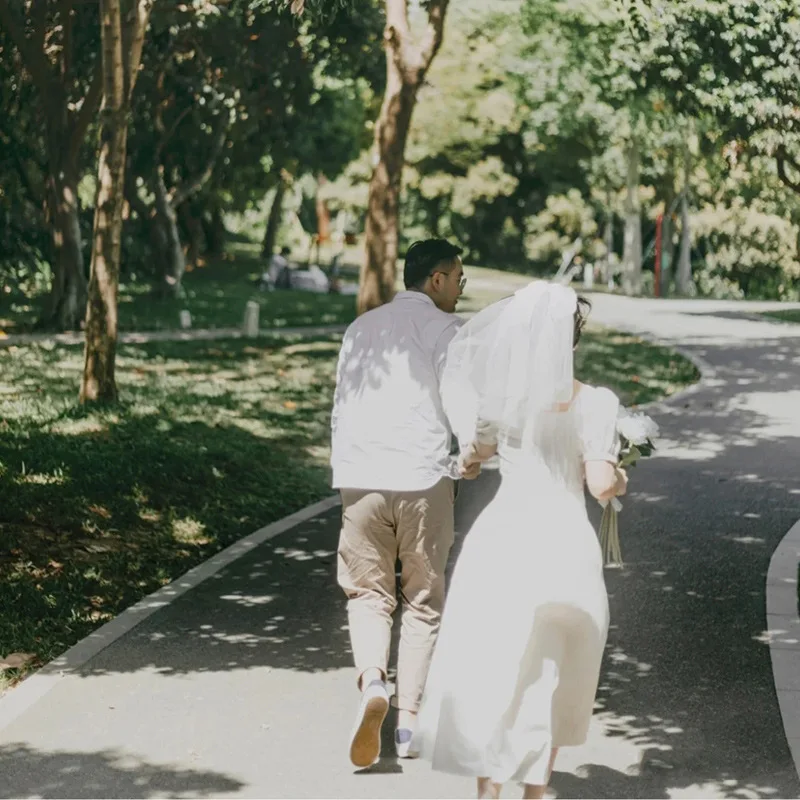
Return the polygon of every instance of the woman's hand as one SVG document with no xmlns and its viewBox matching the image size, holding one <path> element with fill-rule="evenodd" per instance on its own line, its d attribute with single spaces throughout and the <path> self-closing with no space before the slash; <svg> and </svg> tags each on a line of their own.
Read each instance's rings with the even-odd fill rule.
<svg viewBox="0 0 800 800">
<path fill-rule="evenodd" d="M 585 462 L 584 469 L 587 486 L 591 494 L 600 502 L 606 502 L 617 496 L 626 494 L 628 479 L 626 471 L 622 468 L 616 466 L 610 462 L 600 461 Z"/>
<path fill-rule="evenodd" d="M 627 471 L 621 467 L 617 467 L 616 470 L 615 496 L 621 496 L 626 494 L 628 482 L 628 478 Z"/>
</svg>

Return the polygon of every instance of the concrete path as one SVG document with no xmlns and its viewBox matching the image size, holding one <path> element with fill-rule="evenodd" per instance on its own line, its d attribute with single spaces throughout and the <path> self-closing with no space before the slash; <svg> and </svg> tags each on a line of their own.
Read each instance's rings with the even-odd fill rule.
<svg viewBox="0 0 800 800">
<path fill-rule="evenodd" d="M 636 471 L 620 524 L 626 568 L 607 572 L 613 622 L 590 741 L 560 757 L 551 787 L 561 797 L 681 798 L 694 797 L 800 797 L 800 785 L 787 745 L 772 678 L 765 611 L 765 577 L 772 552 L 800 514 L 800 327 L 740 319 L 741 306 L 704 302 L 663 303 L 597 295 L 594 316 L 596 321 L 674 341 L 713 367 L 713 375 L 695 391 L 654 411 L 665 433 L 659 455 Z M 344 605 L 334 578 L 338 520 L 336 507 L 264 542 L 178 598 L 53 683 L 46 694 L 12 708 L 15 690 L 0 702 L 0 797 L 221 797 L 449 798 L 473 796 L 472 781 L 432 774 L 424 763 L 386 759 L 371 773 L 355 774 L 346 761 L 346 744 L 357 699 L 349 657 Z M 486 472 L 478 483 L 465 485 L 458 502 L 458 528 L 462 536 L 497 483 L 497 473 Z M 510 786 L 504 796 L 520 796 L 519 788 Z"/>
</svg>

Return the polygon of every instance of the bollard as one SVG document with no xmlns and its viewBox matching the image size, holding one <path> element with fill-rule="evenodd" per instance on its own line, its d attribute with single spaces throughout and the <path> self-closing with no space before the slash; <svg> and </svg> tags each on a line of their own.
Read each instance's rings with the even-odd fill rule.
<svg viewBox="0 0 800 800">
<path fill-rule="evenodd" d="M 250 300 L 246 305 L 244 321 L 244 335 L 250 338 L 254 338 L 258 336 L 259 328 L 259 317 L 260 307 L 257 302 Z"/>
<path fill-rule="evenodd" d="M 189 311 L 184 309 L 180 313 L 180 325 L 182 329 L 190 329 L 192 325 L 191 315 Z"/>
</svg>

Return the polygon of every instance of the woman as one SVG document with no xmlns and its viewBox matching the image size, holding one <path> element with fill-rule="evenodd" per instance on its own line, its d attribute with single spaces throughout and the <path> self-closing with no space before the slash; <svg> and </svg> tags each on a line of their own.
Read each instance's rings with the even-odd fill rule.
<svg viewBox="0 0 800 800">
<path fill-rule="evenodd" d="M 511 297 L 484 310 L 464 326 L 451 344 L 442 385 L 443 402 L 463 448 L 460 456 L 462 475 L 497 453 L 503 483 L 474 524 L 455 569 L 419 717 L 414 747 L 436 770 L 477 777 L 478 797 L 499 797 L 503 782 L 522 782 L 526 798 L 543 797 L 559 746 L 583 744 L 587 735 L 608 628 L 608 608 L 599 543 L 585 511 L 584 481 L 594 496 L 603 501 L 626 491 L 626 475 L 615 467 L 619 447 L 616 426 L 619 402 L 611 391 L 582 385 L 573 379 L 573 351 L 579 340 L 588 304 L 564 286 L 537 281 Z"/>
</svg>

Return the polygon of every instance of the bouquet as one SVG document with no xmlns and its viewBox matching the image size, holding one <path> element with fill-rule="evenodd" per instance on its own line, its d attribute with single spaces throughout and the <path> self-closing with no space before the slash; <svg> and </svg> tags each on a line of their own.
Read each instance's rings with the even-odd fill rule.
<svg viewBox="0 0 800 800">
<path fill-rule="evenodd" d="M 634 413 L 622 408 L 617 421 L 617 432 L 620 438 L 621 446 L 617 466 L 621 468 L 634 467 L 640 458 L 650 457 L 655 449 L 653 441 L 658 437 L 659 431 L 658 425 L 649 417 L 641 412 Z M 623 566 L 619 540 L 618 521 L 618 512 L 622 510 L 622 503 L 615 497 L 608 501 L 602 501 L 601 505 L 604 509 L 600 526 L 599 537 L 605 564 Z"/>
</svg>

